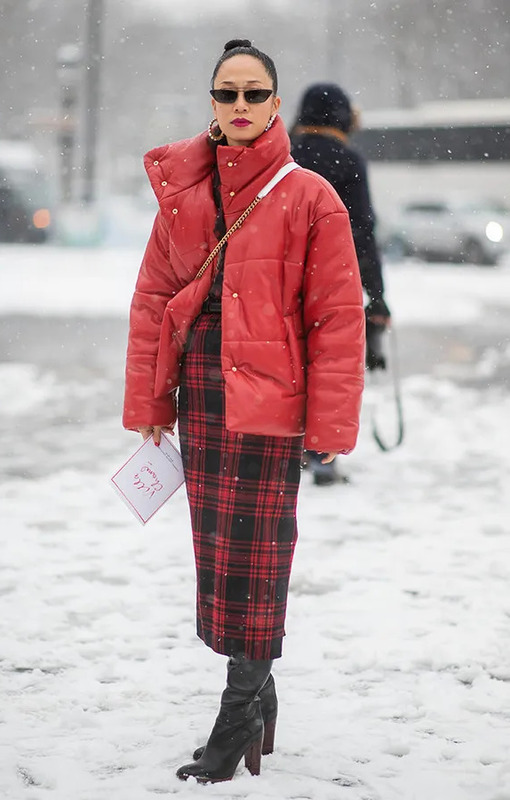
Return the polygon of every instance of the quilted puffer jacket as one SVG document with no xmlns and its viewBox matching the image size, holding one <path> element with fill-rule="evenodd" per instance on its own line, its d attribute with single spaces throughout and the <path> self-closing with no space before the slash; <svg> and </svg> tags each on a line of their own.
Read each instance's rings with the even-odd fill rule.
<svg viewBox="0 0 510 800">
<path fill-rule="evenodd" d="M 364 372 L 365 325 L 361 284 L 348 214 L 339 197 L 326 180 L 305 168 L 292 171 L 264 198 L 230 240 L 225 253 L 222 298 L 222 342 L 221 359 L 226 395 L 226 427 L 233 432 L 280 436 L 305 435 L 305 447 L 312 450 L 349 452 L 356 443 Z M 212 194 L 212 170 L 217 158 L 226 226 L 230 227 L 282 165 L 291 161 L 289 139 L 280 118 L 250 146 L 210 146 L 206 133 L 152 150 L 145 157 L 145 165 L 160 206 L 143 259 L 131 307 L 123 423 L 128 430 L 149 425 L 171 425 L 176 419 L 175 399 L 179 383 L 180 361 L 191 325 L 199 314 L 212 282 L 214 263 L 199 280 L 192 280 L 215 245 L 214 226 L 217 213 Z"/>
</svg>

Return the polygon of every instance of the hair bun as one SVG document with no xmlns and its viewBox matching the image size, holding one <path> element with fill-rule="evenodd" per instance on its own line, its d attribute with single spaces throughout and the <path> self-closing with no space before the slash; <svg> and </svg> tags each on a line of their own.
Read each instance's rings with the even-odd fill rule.
<svg viewBox="0 0 510 800">
<path fill-rule="evenodd" d="M 236 48 L 251 48 L 252 46 L 251 41 L 247 40 L 238 39 L 234 39 L 227 42 L 224 47 L 224 52 L 226 52 Z"/>
</svg>

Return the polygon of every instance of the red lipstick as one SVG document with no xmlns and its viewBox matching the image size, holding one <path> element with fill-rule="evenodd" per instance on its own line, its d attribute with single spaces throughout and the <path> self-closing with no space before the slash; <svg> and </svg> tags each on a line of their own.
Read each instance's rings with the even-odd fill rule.
<svg viewBox="0 0 510 800">
<path fill-rule="evenodd" d="M 237 127 L 245 127 L 251 124 L 252 123 L 248 120 L 244 118 L 237 118 L 232 121 L 233 125 Z"/>
</svg>

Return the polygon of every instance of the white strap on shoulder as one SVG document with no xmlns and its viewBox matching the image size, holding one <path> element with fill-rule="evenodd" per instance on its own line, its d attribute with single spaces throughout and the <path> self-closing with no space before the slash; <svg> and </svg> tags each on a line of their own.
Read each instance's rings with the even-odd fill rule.
<svg viewBox="0 0 510 800">
<path fill-rule="evenodd" d="M 286 175 L 297 168 L 300 168 L 300 165 L 295 162 L 290 162 L 282 167 L 274 176 L 259 192 L 257 196 L 259 199 L 263 199 Z"/>
<path fill-rule="evenodd" d="M 240 228 L 248 216 L 263 198 L 290 172 L 300 166 L 294 162 L 290 162 L 282 167 L 268 183 L 263 188 L 248 207 L 233 225 L 228 229 L 223 237 L 217 244 L 195 276 L 193 280 L 199 280 L 202 276 L 209 265 L 227 242 L 234 232 Z"/>
</svg>

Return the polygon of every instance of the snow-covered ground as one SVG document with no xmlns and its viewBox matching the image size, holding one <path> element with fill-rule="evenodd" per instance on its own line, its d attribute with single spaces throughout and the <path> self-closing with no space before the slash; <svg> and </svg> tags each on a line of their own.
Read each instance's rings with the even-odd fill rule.
<svg viewBox="0 0 510 800">
<path fill-rule="evenodd" d="M 387 268 L 387 282 L 404 369 L 403 387 L 406 433 L 403 447 L 385 455 L 378 450 L 370 434 L 370 409 L 381 402 L 381 390 L 368 386 L 359 448 L 340 464 L 351 483 L 316 488 L 304 472 L 299 510 L 300 534 L 292 579 L 284 656 L 274 667 L 281 705 L 275 754 L 263 758 L 261 777 L 253 778 L 241 767 L 232 783 L 205 787 L 177 781 L 175 770 L 210 731 L 224 679 L 224 661 L 194 637 L 194 572 L 185 494 L 181 490 L 144 529 L 134 520 L 108 485 L 108 478 L 138 442 L 119 427 L 123 337 L 111 339 L 118 325 L 122 331 L 140 258 L 140 251 L 5 247 L 0 249 L 0 328 L 3 352 L 0 356 L 1 510 L 0 613 L 0 796 L 12 800 L 137 800 L 163 795 L 261 800 L 265 798 L 336 800 L 510 800 L 510 500 L 510 344 L 510 270 L 408 263 Z"/>
</svg>

